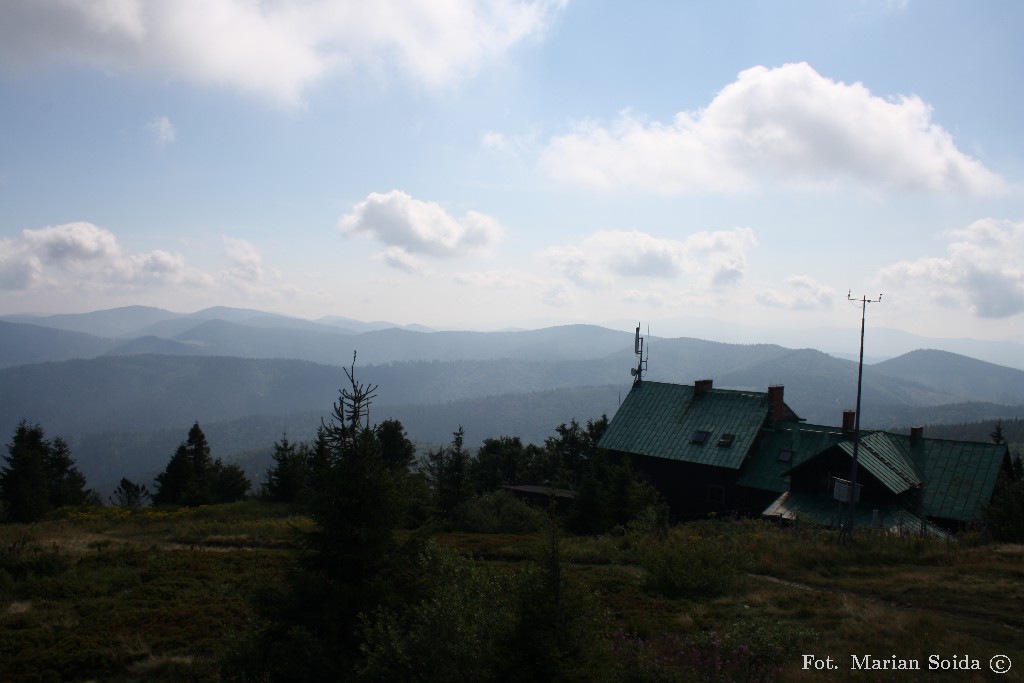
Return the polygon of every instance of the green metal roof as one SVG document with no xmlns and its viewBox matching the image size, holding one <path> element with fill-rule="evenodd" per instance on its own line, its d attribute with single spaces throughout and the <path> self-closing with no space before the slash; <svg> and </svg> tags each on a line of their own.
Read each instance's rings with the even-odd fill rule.
<svg viewBox="0 0 1024 683">
<path fill-rule="evenodd" d="M 802 520 L 825 526 L 837 527 L 847 518 L 848 509 L 833 498 L 816 493 L 796 492 L 785 492 L 763 511 L 762 516 L 777 517 L 791 521 Z M 953 538 L 949 533 L 897 504 L 883 505 L 856 505 L 853 526 L 862 528 L 876 526 L 886 529 L 894 533 L 922 535 L 922 527 L 925 535 L 946 539 Z M 877 510 L 877 526 L 875 514 Z"/>
<path fill-rule="evenodd" d="M 644 381 L 633 386 L 613 418 L 598 445 L 602 448 L 639 455 L 733 469 L 740 469 L 768 415 L 770 406 L 766 393 L 731 390 L 709 389 L 697 397 L 693 386 Z M 693 443 L 697 432 L 707 432 L 703 443 Z M 733 435 L 729 446 L 719 445 L 726 433 Z"/>
<path fill-rule="evenodd" d="M 788 491 L 791 470 L 836 447 L 852 458 L 853 437 L 837 428 L 785 420 L 766 430 L 771 404 L 765 392 L 709 389 L 697 397 L 694 386 L 645 381 L 635 385 L 622 403 L 599 443 L 600 448 L 638 455 L 740 470 L 738 485 L 780 493 Z M 903 505 L 926 517 L 965 521 L 979 518 L 992 495 L 1001 466 L 1010 462 L 1007 445 L 922 438 L 912 441 L 910 437 L 881 431 L 862 431 L 857 461 L 866 471 L 903 500 Z M 694 443 L 696 433 L 705 432 L 702 443 Z M 724 446 L 726 433 L 733 435 L 730 443 Z M 899 514 L 910 515 L 902 506 Z"/>
<path fill-rule="evenodd" d="M 996 484 L 1000 468 L 1009 463 L 1009 450 L 1005 444 L 928 439 L 923 439 L 912 445 L 907 437 L 907 448 L 924 480 L 921 497 L 923 512 L 929 516 L 961 520 L 970 520 L 980 518 L 985 504 L 989 502 Z"/>
<path fill-rule="evenodd" d="M 789 471 L 818 454 L 832 447 L 847 437 L 836 427 L 823 426 L 792 422 L 781 422 L 764 437 L 757 452 L 750 459 L 738 482 L 742 486 L 781 493 L 789 489 Z M 784 451 L 792 452 L 788 459 L 779 455 Z"/>
<path fill-rule="evenodd" d="M 908 453 L 904 454 L 897 442 L 898 436 L 878 431 L 861 434 L 858 452 L 858 464 L 863 467 L 890 490 L 894 493 L 899 494 L 921 485 L 922 481 Z M 854 450 L 854 441 L 850 439 L 837 444 L 843 451 L 852 458 Z"/>
<path fill-rule="evenodd" d="M 913 442 L 909 436 L 879 431 L 862 432 L 858 457 L 858 464 L 897 496 L 916 488 L 919 492 L 914 509 L 928 517 L 966 521 L 979 518 L 992 495 L 1000 469 L 1009 458 L 1007 446 L 992 443 L 956 441 L 922 438 Z M 780 423 L 761 443 L 738 482 L 742 486 L 781 493 L 789 489 L 789 471 L 835 446 L 852 458 L 853 448 L 852 435 L 841 433 L 838 428 L 796 423 Z M 778 453 L 785 449 L 793 450 L 790 465 L 778 460 Z"/>
</svg>

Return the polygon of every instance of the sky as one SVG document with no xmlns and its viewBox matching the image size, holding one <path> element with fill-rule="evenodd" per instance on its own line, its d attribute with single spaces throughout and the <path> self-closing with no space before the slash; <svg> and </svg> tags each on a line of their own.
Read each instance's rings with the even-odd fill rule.
<svg viewBox="0 0 1024 683">
<path fill-rule="evenodd" d="M 933 337 L 1024 341 L 1024 41 L 1024 3 L 1009 1 L 867 0 L 689 2 L 661 0 L 374 0 L 4 0 L 0 5 L 0 314 L 82 312 L 138 304 L 185 313 L 216 305 L 252 308 L 313 319 L 329 315 L 444 328 L 483 330 L 583 322 L 651 325 L 651 333 L 705 337 L 716 322 L 764 330 L 859 329 L 863 297 L 882 300 L 867 306 L 868 324 Z"/>
</svg>

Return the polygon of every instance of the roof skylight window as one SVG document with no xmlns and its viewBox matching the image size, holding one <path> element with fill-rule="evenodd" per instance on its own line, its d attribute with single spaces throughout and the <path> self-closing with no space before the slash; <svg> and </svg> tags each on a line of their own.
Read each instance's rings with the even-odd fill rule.
<svg viewBox="0 0 1024 683">
<path fill-rule="evenodd" d="M 703 445 L 707 441 L 710 436 L 710 432 L 705 430 L 696 430 L 691 439 L 691 444 L 699 445 Z"/>
</svg>

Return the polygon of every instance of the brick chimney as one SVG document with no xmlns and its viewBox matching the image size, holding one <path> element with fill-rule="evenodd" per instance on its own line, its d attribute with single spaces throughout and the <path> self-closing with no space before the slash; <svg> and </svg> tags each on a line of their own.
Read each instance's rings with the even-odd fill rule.
<svg viewBox="0 0 1024 683">
<path fill-rule="evenodd" d="M 694 381 L 694 391 L 695 397 L 699 397 L 711 390 L 713 387 L 713 379 L 703 379 Z"/>
<path fill-rule="evenodd" d="M 912 426 L 910 433 L 910 440 L 911 444 L 919 443 L 923 438 L 923 426 Z"/>
<path fill-rule="evenodd" d="M 777 422 L 783 418 L 786 412 L 784 401 L 784 385 L 770 385 L 768 388 L 768 397 L 770 405 L 772 423 Z"/>
<path fill-rule="evenodd" d="M 842 414 L 842 431 L 845 433 L 852 433 L 855 428 L 855 422 L 856 414 L 854 410 L 844 410 Z"/>
</svg>

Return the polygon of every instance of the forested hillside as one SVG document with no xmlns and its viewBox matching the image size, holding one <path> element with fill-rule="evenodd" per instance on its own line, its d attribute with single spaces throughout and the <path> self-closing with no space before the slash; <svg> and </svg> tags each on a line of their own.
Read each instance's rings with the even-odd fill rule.
<svg viewBox="0 0 1024 683">
<path fill-rule="evenodd" d="M 26 317 L 0 325 L 0 428 L 9 432 L 24 418 L 71 442 L 87 476 L 102 485 L 126 474 L 149 474 L 196 419 L 205 424 L 217 455 L 264 466 L 272 441 L 286 431 L 297 439 L 309 439 L 335 396 L 354 351 L 361 378 L 382 388 L 372 407 L 375 416 L 400 418 L 413 440 L 425 444 L 444 442 L 461 424 L 469 444 L 505 434 L 540 443 L 562 421 L 612 415 L 632 384 L 629 369 L 636 364 L 631 333 L 584 325 L 506 332 L 429 332 L 344 320 L 306 321 L 254 311 L 216 308 L 184 316 L 141 306 L 92 314 L 54 316 L 29 324 Z M 770 344 L 727 344 L 691 338 L 664 339 L 647 337 L 648 379 L 688 384 L 709 377 L 718 388 L 764 391 L 770 385 L 785 385 L 785 402 L 810 423 L 839 424 L 842 412 L 855 406 L 857 363 L 810 349 L 792 349 Z M 864 368 L 863 427 L 901 429 L 910 425 L 1002 421 L 1024 417 L 1024 372 L 949 353 L 921 350 Z"/>
<path fill-rule="evenodd" d="M 930 424 L 925 427 L 925 434 L 931 437 L 955 440 L 990 441 L 998 425 L 1006 442 L 1010 445 L 1012 452 L 1024 449 L 1024 418 L 1014 418 L 1010 419 L 999 419 L 957 423 L 941 424 Z"/>
</svg>

